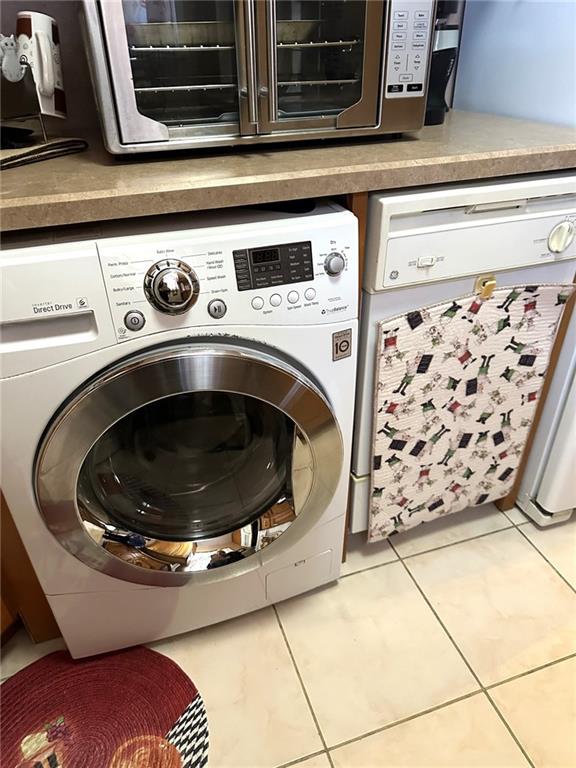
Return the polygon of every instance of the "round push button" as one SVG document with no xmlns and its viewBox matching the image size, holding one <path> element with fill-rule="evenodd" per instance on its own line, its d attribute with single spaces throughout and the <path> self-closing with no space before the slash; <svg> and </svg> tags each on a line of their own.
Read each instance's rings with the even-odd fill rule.
<svg viewBox="0 0 576 768">
<path fill-rule="evenodd" d="M 260 310 L 262 309 L 264 305 L 264 301 L 261 297 L 257 296 L 253 298 L 251 303 L 253 308 L 256 310 Z"/>
<path fill-rule="evenodd" d="M 306 300 L 311 301 L 316 297 L 316 292 L 314 288 L 307 288 L 305 292 L 305 296 Z"/>
<path fill-rule="evenodd" d="M 141 311 L 133 310 L 128 312 L 127 312 L 124 318 L 124 324 L 128 330 L 133 331 L 139 331 L 144 327 L 145 323 L 145 318 Z"/>
<path fill-rule="evenodd" d="M 288 302 L 292 304 L 296 304 L 300 299 L 299 293 L 296 291 L 290 291 L 287 296 Z"/>
<path fill-rule="evenodd" d="M 280 294 L 272 294 L 270 298 L 270 304 L 274 307 L 279 307 L 282 302 L 282 298 Z"/>
<path fill-rule="evenodd" d="M 227 311 L 227 307 L 224 301 L 220 299 L 215 299 L 210 301 L 208 305 L 208 312 L 212 318 L 217 319 L 223 318 Z"/>
</svg>

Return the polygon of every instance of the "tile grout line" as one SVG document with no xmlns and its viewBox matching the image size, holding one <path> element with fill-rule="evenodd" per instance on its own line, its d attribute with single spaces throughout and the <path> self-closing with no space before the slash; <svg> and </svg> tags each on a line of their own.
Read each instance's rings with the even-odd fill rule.
<svg viewBox="0 0 576 768">
<path fill-rule="evenodd" d="M 394 564 L 394 563 L 398 563 L 398 557 L 393 560 L 382 563 L 377 564 L 363 568 L 353 572 L 341 575 L 338 580 L 342 580 L 356 575 L 362 573 L 369 571 L 375 570 L 379 568 Z"/>
<path fill-rule="evenodd" d="M 320 750 L 289 762 L 287 763 L 283 763 L 275 768 L 290 768 L 294 766 L 298 765 L 312 758 L 317 757 L 321 755 L 327 754 L 327 750 L 326 749 Z"/>
<path fill-rule="evenodd" d="M 553 570 L 566 584 L 572 591 L 576 593 L 576 589 L 562 574 L 553 564 L 548 558 L 524 532 L 519 530 L 520 533 L 523 537 L 535 550 Z"/>
<path fill-rule="evenodd" d="M 390 544 L 400 560 L 404 561 L 412 557 L 415 557 L 451 547 L 459 544 L 468 542 L 487 537 L 515 527 L 513 524 L 511 524 L 492 531 L 489 531 L 452 542 L 434 547 L 407 555 L 403 556 L 399 552 L 394 545 L 392 541 L 393 537 L 390 537 Z"/>
<path fill-rule="evenodd" d="M 513 739 L 528 762 L 531 768 L 536 768 L 534 763 L 507 721 L 497 706 L 489 692 L 485 688 L 484 694 L 490 703 L 497 716 L 501 721 L 508 732 Z"/>
<path fill-rule="evenodd" d="M 481 690 L 484 691 L 484 687 L 478 676 L 448 630 L 434 607 L 410 570 L 405 562 L 401 559 L 402 565 L 411 580 L 424 600 L 445 633 L 470 672 Z"/>
<path fill-rule="evenodd" d="M 327 744 L 321 729 L 315 712 L 312 706 L 310 698 L 304 684 L 304 682 L 290 646 L 286 633 L 280 618 L 276 605 L 273 605 L 273 609 L 288 652 L 301 687 L 321 741 L 328 759 L 331 768 L 335 768 L 328 750 Z"/>
<path fill-rule="evenodd" d="M 517 680 L 553 666 L 560 664 L 571 659 L 576 658 L 576 652 L 564 656 L 533 668 L 527 671 L 519 673 L 510 677 L 483 687 L 487 692 L 503 685 Z"/>
<path fill-rule="evenodd" d="M 377 734 L 420 718 L 444 708 L 468 699 L 481 694 L 481 690 L 476 690 L 471 692 L 447 701 L 392 722 L 386 724 L 380 727 L 354 737 L 342 742 L 339 742 L 329 748 L 331 750 L 336 750 Z"/>
<path fill-rule="evenodd" d="M 501 528 L 472 536 L 456 541 L 441 545 L 405 556 L 401 556 L 393 543 L 393 535 L 387 539 L 391 548 L 397 557 L 393 560 L 365 567 L 350 573 L 340 575 L 339 580 L 347 578 L 363 572 L 372 570 L 398 562 L 398 560 L 403 560 L 420 555 L 454 546 L 458 544 L 489 536 L 505 530 L 518 527 L 507 518 L 509 525 L 506 525 Z"/>
<path fill-rule="evenodd" d="M 495 705 L 490 695 L 460 648 L 454 639 L 430 601 L 424 591 L 420 586 L 405 562 L 401 558 L 401 563 L 411 579 L 442 628 L 459 655 L 476 681 L 482 691 L 503 723 L 516 744 L 524 756 L 531 768 L 536 768 L 533 762 L 518 738 Z"/>
</svg>

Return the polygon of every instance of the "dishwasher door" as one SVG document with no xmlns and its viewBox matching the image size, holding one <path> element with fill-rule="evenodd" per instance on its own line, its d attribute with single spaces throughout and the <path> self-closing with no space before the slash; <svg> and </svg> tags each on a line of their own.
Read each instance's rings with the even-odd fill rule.
<svg viewBox="0 0 576 768">
<path fill-rule="evenodd" d="M 359 362 L 352 467 L 351 508 L 351 532 L 367 531 L 372 496 L 371 475 L 374 463 L 373 432 L 375 404 L 379 392 L 377 379 L 377 352 L 380 335 L 380 324 L 400 315 L 404 315 L 441 302 L 449 302 L 474 293 L 475 276 L 429 284 L 410 286 L 396 290 L 363 295 L 361 333 L 359 348 Z M 497 273 L 497 286 L 542 285 L 547 283 L 570 284 L 574 280 L 575 264 L 573 258 L 550 264 L 543 264 Z M 478 373 L 481 357 L 470 369 Z M 427 398 L 423 397 L 418 400 L 418 405 L 426 402 Z M 475 378 L 471 373 L 466 379 Z"/>
</svg>

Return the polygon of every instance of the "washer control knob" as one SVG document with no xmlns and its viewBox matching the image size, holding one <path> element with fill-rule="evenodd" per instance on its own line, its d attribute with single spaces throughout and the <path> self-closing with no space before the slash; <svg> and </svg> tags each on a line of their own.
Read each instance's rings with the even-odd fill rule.
<svg viewBox="0 0 576 768">
<path fill-rule="evenodd" d="M 221 319 L 225 315 L 227 311 L 227 307 L 224 301 L 220 299 L 214 299 L 209 302 L 208 307 L 208 312 L 212 318 L 217 319 Z"/>
<path fill-rule="evenodd" d="M 566 220 L 554 226 L 549 235 L 548 240 L 548 249 L 554 253 L 561 253 L 567 249 L 573 241 L 576 234 L 576 226 L 573 221 Z"/>
<path fill-rule="evenodd" d="M 147 300 L 159 311 L 170 314 L 181 314 L 190 309 L 196 303 L 199 293 L 199 284 L 197 276 L 187 263 L 178 260 L 168 259 L 157 262 L 149 269 L 144 278 L 144 289 Z"/>
<path fill-rule="evenodd" d="M 144 327 L 145 323 L 145 318 L 142 312 L 135 310 L 130 310 L 124 317 L 124 324 L 127 329 L 131 331 L 139 331 Z"/>
<path fill-rule="evenodd" d="M 290 291 L 288 294 L 287 299 L 289 303 L 294 304 L 298 303 L 300 299 L 299 293 L 296 291 Z"/>
<path fill-rule="evenodd" d="M 344 257 L 340 253 L 332 252 L 326 258 L 324 264 L 324 268 L 327 274 L 332 277 L 340 275 L 344 269 L 346 264 Z"/>
<path fill-rule="evenodd" d="M 271 295 L 269 300 L 271 305 L 274 307 L 279 307 L 282 302 L 282 298 L 280 294 L 274 294 Z"/>
<path fill-rule="evenodd" d="M 262 297 L 258 296 L 257 296 L 253 298 L 251 303 L 252 307 L 256 310 L 260 310 L 262 309 L 264 305 L 264 301 Z"/>
</svg>

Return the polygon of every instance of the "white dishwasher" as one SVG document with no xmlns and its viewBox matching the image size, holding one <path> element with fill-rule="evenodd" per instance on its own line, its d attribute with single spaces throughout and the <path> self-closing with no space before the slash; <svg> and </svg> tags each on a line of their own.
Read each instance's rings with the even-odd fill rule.
<svg viewBox="0 0 576 768">
<path fill-rule="evenodd" d="M 351 532 L 367 531 L 371 542 L 437 517 L 504 497 L 512 488 L 539 399 L 558 325 L 566 308 L 571 307 L 576 264 L 576 175 L 559 173 L 504 181 L 418 189 L 410 192 L 375 193 L 370 196 L 365 276 L 362 302 L 358 381 L 351 483 Z"/>
</svg>

